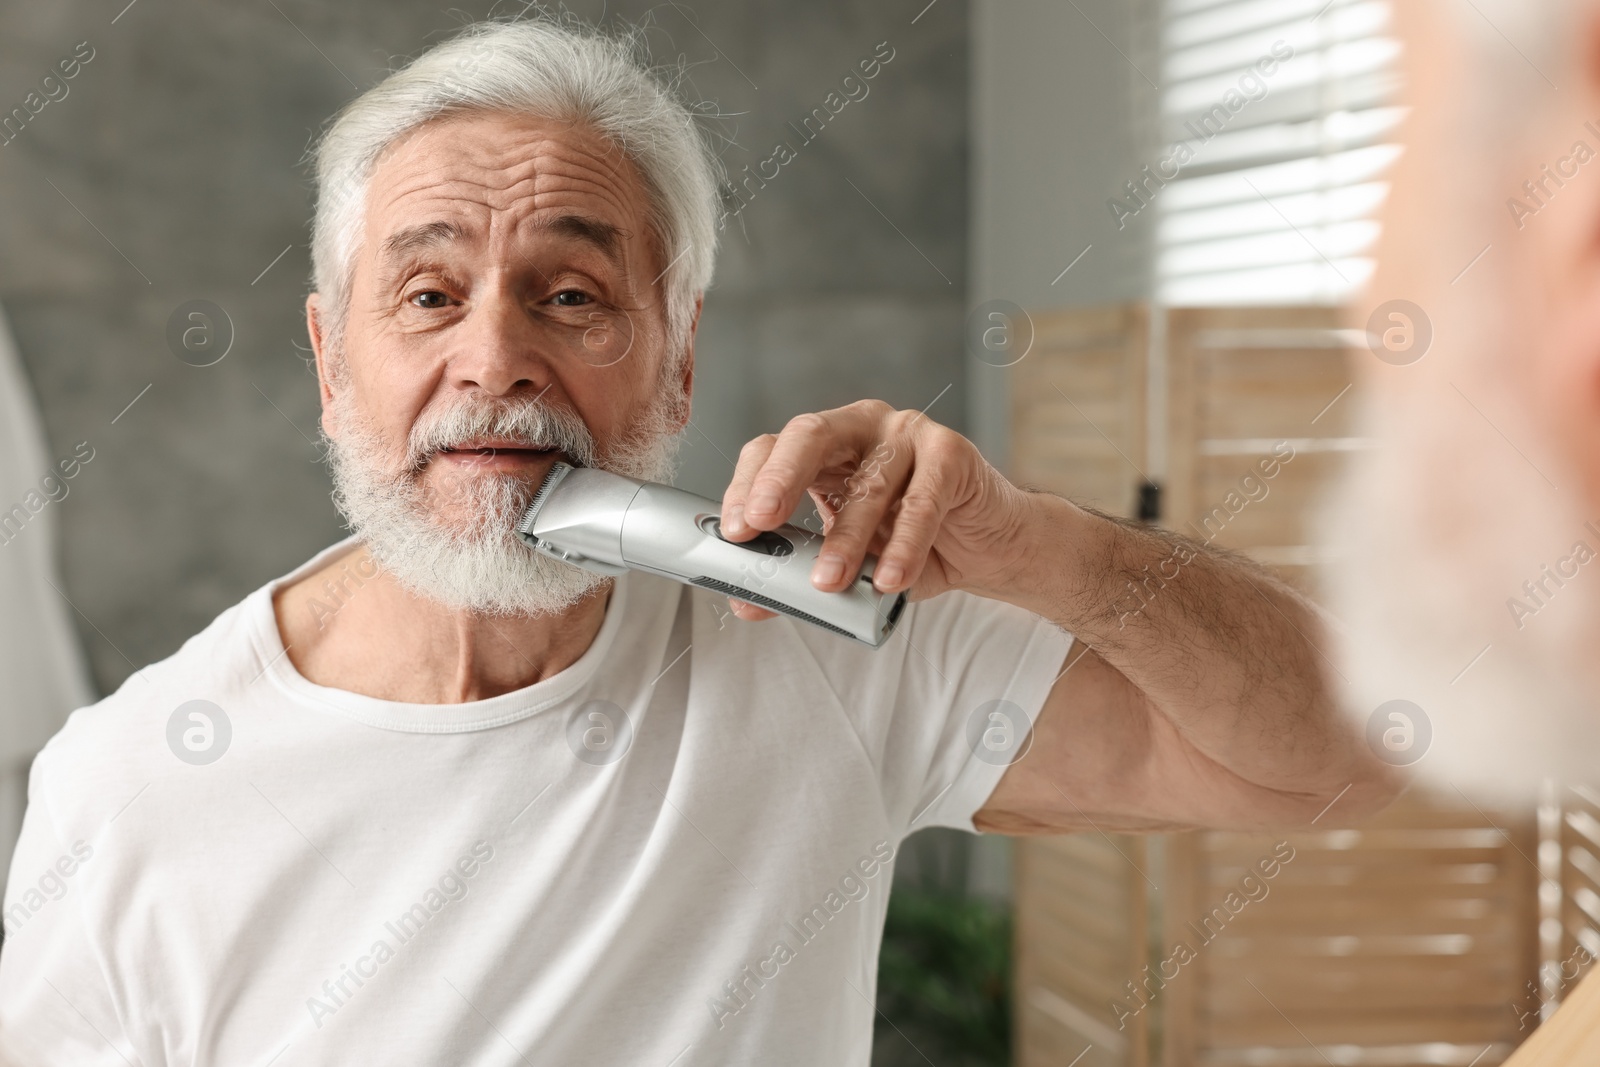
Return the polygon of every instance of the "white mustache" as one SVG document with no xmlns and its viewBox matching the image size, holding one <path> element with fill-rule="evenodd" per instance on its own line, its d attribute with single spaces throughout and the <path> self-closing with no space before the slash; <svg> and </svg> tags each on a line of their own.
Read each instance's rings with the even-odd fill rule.
<svg viewBox="0 0 1600 1067">
<path fill-rule="evenodd" d="M 535 398 L 530 400 L 486 403 L 481 401 L 464 402 L 432 414 L 426 413 L 414 424 L 408 437 L 407 465 L 414 471 L 421 470 L 439 452 L 475 438 L 489 437 L 513 440 L 533 449 L 557 449 L 584 466 L 595 466 L 597 457 L 594 438 L 581 418 L 569 410 L 545 403 Z"/>
</svg>

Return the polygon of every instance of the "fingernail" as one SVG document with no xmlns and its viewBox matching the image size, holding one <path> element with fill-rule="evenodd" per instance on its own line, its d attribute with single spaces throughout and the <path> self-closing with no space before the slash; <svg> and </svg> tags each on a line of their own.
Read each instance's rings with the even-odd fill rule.
<svg viewBox="0 0 1600 1067">
<path fill-rule="evenodd" d="M 750 497 L 747 502 L 748 509 L 756 513 L 766 513 L 776 511 L 779 505 L 779 500 L 776 494 L 768 492 L 760 492 Z"/>
<path fill-rule="evenodd" d="M 819 558 L 812 575 L 813 583 L 819 585 L 828 585 L 835 584 L 843 578 L 845 567 L 845 561 L 842 556 L 834 554 L 825 554 Z"/>
<path fill-rule="evenodd" d="M 905 575 L 904 569 L 898 562 L 882 562 L 875 570 L 875 584 L 882 590 L 887 591 L 897 587 L 903 582 Z"/>
<path fill-rule="evenodd" d="M 727 526 L 730 532 L 737 534 L 742 532 L 745 525 L 743 505 L 734 505 L 729 509 Z"/>
</svg>

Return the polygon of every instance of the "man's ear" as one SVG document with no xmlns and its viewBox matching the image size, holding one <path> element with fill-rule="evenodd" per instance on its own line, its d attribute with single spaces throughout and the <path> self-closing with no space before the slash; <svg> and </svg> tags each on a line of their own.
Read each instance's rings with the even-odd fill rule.
<svg viewBox="0 0 1600 1067">
<path fill-rule="evenodd" d="M 681 416 L 677 429 L 682 430 L 687 424 L 691 416 L 695 343 L 700 315 L 703 308 L 704 293 L 697 296 L 683 357 L 681 371 L 681 383 L 682 399 L 680 404 Z"/>
<path fill-rule="evenodd" d="M 333 394 L 330 385 L 329 361 L 331 357 L 328 347 L 321 312 L 320 293 L 313 292 L 307 297 L 306 311 L 308 334 L 313 353 L 319 384 L 319 394 L 322 406 L 321 423 L 325 433 L 334 438 L 337 434 L 332 405 Z"/>
</svg>

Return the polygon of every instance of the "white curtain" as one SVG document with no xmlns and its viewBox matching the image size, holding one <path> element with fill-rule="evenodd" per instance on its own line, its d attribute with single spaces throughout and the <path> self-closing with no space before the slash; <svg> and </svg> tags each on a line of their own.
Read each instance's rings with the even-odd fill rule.
<svg viewBox="0 0 1600 1067">
<path fill-rule="evenodd" d="M 35 503 L 48 498 L 40 484 L 62 458 L 49 454 L 40 416 L 26 379 L 4 310 L 0 307 L 0 520 L 19 505 L 28 515 L 25 527 L 0 527 L 0 885 L 9 866 L 26 799 L 27 772 L 33 756 L 60 727 L 70 711 L 94 701 L 93 692 L 68 605 L 56 589 L 66 590 L 55 567 L 56 525 L 61 505 L 51 501 L 32 514 L 25 505 L 31 492 Z"/>
</svg>

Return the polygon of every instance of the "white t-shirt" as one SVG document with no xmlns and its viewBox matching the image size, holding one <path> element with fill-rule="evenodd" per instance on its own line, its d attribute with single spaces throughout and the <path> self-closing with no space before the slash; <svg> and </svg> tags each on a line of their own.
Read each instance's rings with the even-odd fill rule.
<svg viewBox="0 0 1600 1067">
<path fill-rule="evenodd" d="M 0 959 L 0 1055 L 23 1065 L 535 1064 L 539 1065 L 868 1064 L 873 1024 L 877 958 L 897 845 L 910 832 L 933 824 L 967 829 L 1006 768 L 972 738 L 1005 725 L 990 713 L 1004 699 L 1032 721 L 1061 668 L 1071 637 L 1018 607 L 957 592 L 908 606 L 893 637 L 877 650 L 782 617 L 752 624 L 731 617 L 724 598 L 636 572 L 618 579 L 593 646 L 561 673 L 501 697 L 450 706 L 396 703 L 316 685 L 293 669 L 275 623 L 271 592 L 354 548 L 346 540 L 224 613 L 171 658 L 137 673 L 114 695 L 74 714 L 33 765 L 28 813 L 5 899 L 7 935 Z"/>
</svg>

